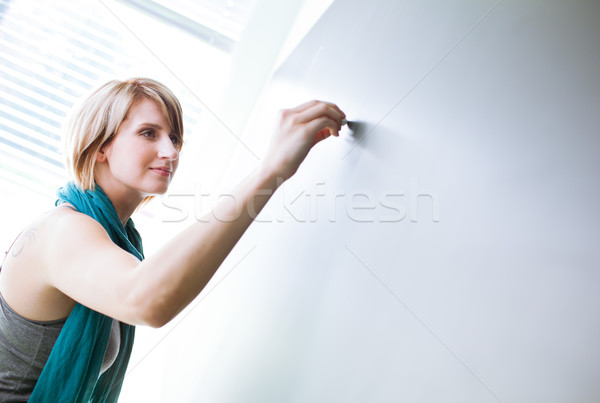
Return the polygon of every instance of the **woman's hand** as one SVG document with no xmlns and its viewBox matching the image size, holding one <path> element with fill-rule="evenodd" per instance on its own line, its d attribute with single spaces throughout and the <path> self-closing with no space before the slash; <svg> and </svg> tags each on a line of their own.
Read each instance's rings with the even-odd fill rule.
<svg viewBox="0 0 600 403">
<path fill-rule="evenodd" d="M 279 112 L 276 128 L 265 162 L 266 166 L 279 178 L 284 181 L 293 175 L 314 145 L 330 136 L 338 136 L 341 128 L 341 122 L 345 115 L 336 104 L 314 100 L 290 109 L 284 109 Z"/>
</svg>

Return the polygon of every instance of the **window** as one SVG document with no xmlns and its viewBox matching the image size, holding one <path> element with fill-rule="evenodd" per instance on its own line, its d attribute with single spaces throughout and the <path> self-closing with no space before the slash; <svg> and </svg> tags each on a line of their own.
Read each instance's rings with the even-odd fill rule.
<svg viewBox="0 0 600 403">
<path fill-rule="evenodd" d="M 233 46 L 238 39 L 252 7 L 252 1 L 119 1 L 109 0 L 86 2 L 63 0 L 44 2 L 21 0 L 0 0 L 0 188 L 2 192 L 2 244 L 8 245 L 30 217 L 52 207 L 55 190 L 67 180 L 62 153 L 62 127 L 70 110 L 79 100 L 108 80 L 142 76 L 152 77 L 168 85 L 180 99 L 184 112 L 185 138 L 191 138 L 202 116 L 205 103 L 216 102 L 226 82 Z"/>
</svg>

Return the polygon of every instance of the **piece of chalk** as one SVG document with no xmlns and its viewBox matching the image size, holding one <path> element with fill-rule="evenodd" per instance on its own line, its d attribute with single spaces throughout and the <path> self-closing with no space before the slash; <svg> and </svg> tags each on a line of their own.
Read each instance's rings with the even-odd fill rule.
<svg viewBox="0 0 600 403">
<path fill-rule="evenodd" d="M 348 124 L 348 120 L 344 118 L 341 120 L 341 124 L 342 126 Z"/>
</svg>

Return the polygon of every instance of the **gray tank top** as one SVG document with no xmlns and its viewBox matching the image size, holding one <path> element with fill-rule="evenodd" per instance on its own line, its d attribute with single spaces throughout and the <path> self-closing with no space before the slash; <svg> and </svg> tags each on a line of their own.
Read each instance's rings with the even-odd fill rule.
<svg viewBox="0 0 600 403">
<path fill-rule="evenodd" d="M 44 366 L 66 320 L 60 320 L 48 322 L 34 321 L 23 317 L 11 309 L 0 292 L 0 401 L 26 402 L 31 394 Z M 119 351 L 120 339 L 120 327 L 118 322 L 114 319 L 108 346 L 101 369 L 101 373 L 107 370 L 114 362 Z"/>
</svg>

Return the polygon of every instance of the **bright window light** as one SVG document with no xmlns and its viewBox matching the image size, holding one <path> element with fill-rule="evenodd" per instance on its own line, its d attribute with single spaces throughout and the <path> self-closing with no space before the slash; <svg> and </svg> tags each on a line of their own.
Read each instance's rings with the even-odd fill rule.
<svg viewBox="0 0 600 403">
<path fill-rule="evenodd" d="M 217 104 L 227 81 L 231 59 L 231 48 L 215 46 L 219 43 L 235 44 L 249 13 L 251 2 L 173 1 L 166 2 L 105 0 L 90 2 L 59 0 L 51 2 L 35 2 L 23 0 L 0 0 L 0 181 L 3 230 L 0 239 L 7 246 L 31 218 L 52 207 L 55 190 L 67 180 L 62 153 L 62 127 L 72 107 L 93 90 L 108 80 L 142 76 L 154 78 L 168 85 L 180 99 L 184 112 L 185 138 L 193 137 L 207 106 Z M 180 14 L 189 16 L 187 28 L 167 19 Z M 194 34 L 200 31 L 224 39 L 220 42 Z M 213 10 L 193 19 L 204 8 Z"/>
</svg>

